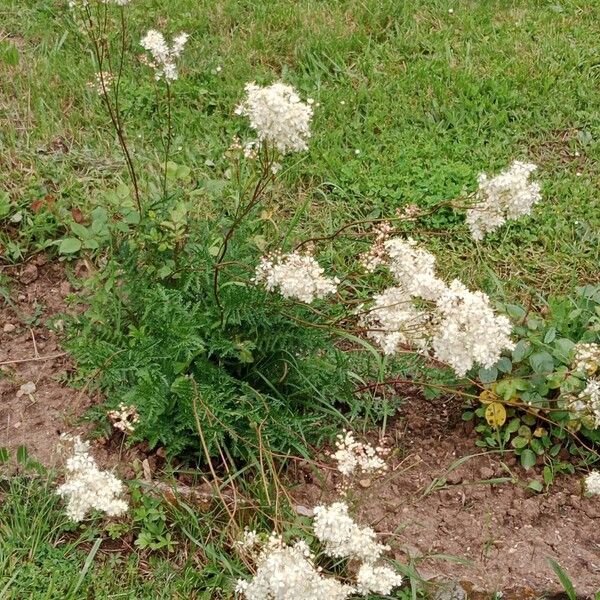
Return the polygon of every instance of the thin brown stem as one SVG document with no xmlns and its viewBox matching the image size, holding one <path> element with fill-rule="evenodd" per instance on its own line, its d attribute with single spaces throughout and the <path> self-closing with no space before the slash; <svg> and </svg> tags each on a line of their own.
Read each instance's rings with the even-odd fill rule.
<svg viewBox="0 0 600 600">
<path fill-rule="evenodd" d="M 110 63 L 110 55 L 108 52 L 108 42 L 103 42 L 103 33 L 99 39 L 94 33 L 95 29 L 93 16 L 88 6 L 86 9 L 86 16 L 87 18 L 86 29 L 88 36 L 92 44 L 92 48 L 98 67 L 102 91 L 102 97 L 123 153 L 134 190 L 134 195 L 138 211 L 141 215 L 142 210 L 137 175 L 128 145 L 117 104 L 114 108 L 111 102 L 107 83 L 104 77 L 104 62 L 105 58 Z M 123 28 L 122 35 L 122 54 L 124 53 L 125 35 Z M 126 23 L 122 14 L 122 24 Z"/>
<path fill-rule="evenodd" d="M 236 215 L 232 224 L 225 235 L 218 254 L 213 274 L 213 293 L 218 306 L 221 311 L 223 320 L 223 308 L 220 301 L 218 283 L 220 271 L 220 267 L 227 252 L 230 241 L 236 229 L 239 225 L 248 215 L 262 199 L 262 195 L 272 178 L 271 167 L 273 162 L 268 160 L 268 151 L 265 144 L 265 159 L 262 163 L 262 172 L 256 184 L 250 200 L 244 209 L 240 213 L 241 203 L 236 211 Z"/>
<path fill-rule="evenodd" d="M 166 199 L 167 193 L 167 184 L 168 165 L 172 140 L 172 100 L 171 87 L 168 81 L 166 81 L 167 114 L 167 130 L 165 144 L 165 151 L 163 175 L 163 195 Z"/>
</svg>

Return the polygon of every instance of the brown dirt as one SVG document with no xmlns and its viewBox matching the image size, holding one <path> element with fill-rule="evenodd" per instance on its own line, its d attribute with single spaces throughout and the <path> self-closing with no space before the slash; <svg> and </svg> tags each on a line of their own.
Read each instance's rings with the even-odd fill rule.
<svg viewBox="0 0 600 600">
<path fill-rule="evenodd" d="M 492 591 L 504 591 L 504 599 L 522 600 L 557 593 L 562 589 L 546 559 L 554 558 L 570 576 L 579 594 L 591 595 L 600 590 L 600 500 L 582 497 L 581 476 L 560 476 L 547 493 L 536 494 L 525 489 L 527 482 L 534 478 L 541 479 L 539 472 L 521 470 L 514 456 L 485 453 L 474 445 L 475 438 L 460 418 L 460 405 L 452 401 L 427 401 L 413 394 L 386 437 L 387 446 L 394 449 L 390 463 L 391 471 L 377 481 L 362 480 L 351 488 L 362 522 L 371 524 L 386 537 L 397 558 L 405 564 L 413 558 L 422 577 L 431 581 L 460 581 L 471 598 L 489 598 Z M 292 493 L 300 506 L 311 507 L 338 497 L 336 476 L 330 472 L 310 473 L 304 473 L 305 482 Z M 429 557 L 441 554 L 469 561 L 468 565 Z M 484 481 L 505 476 L 518 481 L 492 485 Z M 451 467 L 459 458 L 472 456 L 457 468 Z"/>
<path fill-rule="evenodd" d="M 4 270 L 2 274 L 9 275 L 9 301 L 0 298 L 0 445 L 14 451 L 18 446 L 25 445 L 30 455 L 46 466 L 54 465 L 57 442 L 62 432 L 81 433 L 85 428 L 78 424 L 78 419 L 92 402 L 92 398 L 87 394 L 66 386 L 63 381 L 74 369 L 73 363 L 60 347 L 58 331 L 47 326 L 49 319 L 67 311 L 65 298 L 73 292 L 60 263 L 47 264 L 45 256 L 41 255 L 24 265 Z M 34 394 L 17 397 L 20 386 L 31 381 L 36 387 Z"/>
</svg>

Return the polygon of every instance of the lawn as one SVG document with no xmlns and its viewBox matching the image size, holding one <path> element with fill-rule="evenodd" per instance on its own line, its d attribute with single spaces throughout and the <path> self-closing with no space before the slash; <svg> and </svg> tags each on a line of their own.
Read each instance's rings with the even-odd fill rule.
<svg viewBox="0 0 600 600">
<path fill-rule="evenodd" d="M 414 203 L 423 210 L 475 192 L 479 172 L 499 173 L 515 159 L 536 163 L 544 197 L 531 216 L 509 223 L 479 243 L 472 240 L 461 214 L 445 207 L 406 229 L 438 256 L 439 270 L 448 281 L 455 277 L 489 294 L 493 300 L 543 307 L 551 295 L 572 295 L 578 286 L 597 284 L 600 267 L 600 60 L 598 52 L 600 3 L 587 0 L 168 0 L 131 0 L 126 42 L 134 55 L 141 54 L 140 37 L 150 28 L 191 34 L 180 63 L 180 79 L 172 84 L 172 162 L 191 169 L 187 180 L 194 191 L 218 190 L 232 178 L 226 152 L 234 136 L 247 134 L 247 125 L 233 113 L 249 81 L 265 84 L 281 79 L 315 101 L 310 151 L 290 160 L 266 200 L 266 217 L 278 223 L 298 219 L 296 236 L 325 236 L 351 220 L 386 218 Z M 84 35 L 71 18 L 66 0 L 0 0 L 0 292 L 8 294 L 14 283 L 4 273 L 42 253 L 63 264 L 72 280 L 78 258 L 102 266 L 110 250 L 59 253 L 60 242 L 104 203 L 105 192 L 130 183 L 120 149 L 98 94 L 89 89 L 96 71 Z M 211 528 L 186 505 L 168 509 L 176 545 L 153 553 L 134 545 L 132 532 L 122 532 L 100 549 L 94 541 L 112 536 L 98 521 L 84 531 L 67 522 L 45 476 L 0 478 L 0 598 L 232 598 L 232 579 L 243 574 L 243 565 L 227 558 Z M 148 172 L 141 195 L 153 195 L 152 178 L 160 178 L 166 106 L 147 67 L 138 59 L 124 64 L 121 103 L 133 160 Z M 363 247 L 361 239 L 347 237 L 323 244 L 320 254 L 342 269 Z M 404 587 L 393 598 L 416 598 L 416 592 Z M 139 513 L 139 522 L 152 529 L 152 517 Z M 163 511 L 153 504 L 142 509 Z M 165 539 L 163 530 L 152 539 Z"/>
<path fill-rule="evenodd" d="M 460 218 L 449 212 L 438 214 L 427 223 L 435 236 L 454 229 L 455 252 L 448 252 L 443 268 L 491 291 L 526 295 L 567 291 L 594 278 L 600 256 L 597 143 L 600 124 L 597 46 L 599 6 L 589 2 L 291 2 L 193 2 L 176 0 L 169 3 L 135 2 L 133 9 L 139 31 L 164 22 L 173 33 L 183 29 L 193 35 L 184 57 L 183 76 L 176 86 L 174 160 L 191 167 L 195 179 L 221 179 L 225 167 L 222 154 L 242 125 L 231 115 L 247 81 L 269 82 L 282 77 L 319 103 L 310 154 L 288 173 L 285 188 L 277 198 L 282 208 L 308 200 L 316 217 L 309 226 L 326 232 L 353 218 L 390 216 L 396 208 L 415 203 L 424 207 L 474 191 L 478 172 L 501 170 L 516 157 L 539 164 L 545 199 L 532 218 L 507 227 L 478 247 L 469 242 Z M 51 194 L 60 215 L 74 207 L 88 212 L 94 205 L 93 190 L 124 178 L 122 159 L 106 132 L 109 125 L 98 100 L 85 87 L 93 77 L 93 66 L 82 58 L 83 38 L 69 22 L 63 2 L 3 2 L 0 8 L 2 19 L 2 183 L 14 204 L 27 213 L 18 235 L 9 246 L 9 258 L 16 261 L 47 242 L 63 225 L 30 215 L 30 204 Z M 134 65 L 126 83 L 123 98 L 136 156 L 150 155 L 161 132 L 155 91 L 142 65 Z M 137 52 L 138 32 L 132 25 L 130 42 Z M 483 254 L 491 268 L 478 269 Z"/>
</svg>

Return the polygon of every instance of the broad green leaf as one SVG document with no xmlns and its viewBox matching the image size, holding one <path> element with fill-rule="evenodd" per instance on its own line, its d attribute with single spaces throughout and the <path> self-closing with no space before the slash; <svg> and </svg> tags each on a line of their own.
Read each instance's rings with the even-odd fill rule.
<svg viewBox="0 0 600 600">
<path fill-rule="evenodd" d="M 524 318 L 526 314 L 525 309 L 520 306 L 512 304 L 508 304 L 504 306 L 505 312 L 512 318 L 515 320 L 520 320 Z"/>
<path fill-rule="evenodd" d="M 518 430 L 518 436 L 521 437 L 528 439 L 531 437 L 531 429 L 526 425 L 521 425 Z"/>
<path fill-rule="evenodd" d="M 503 373 L 510 373 L 512 370 L 512 361 L 507 357 L 501 357 L 497 363 L 495 365 L 498 370 Z"/>
<path fill-rule="evenodd" d="M 78 223 L 74 222 L 70 224 L 71 231 L 79 237 L 84 239 L 90 237 L 91 232 L 84 226 Z"/>
<path fill-rule="evenodd" d="M 518 362 L 522 361 L 528 354 L 531 350 L 531 344 L 526 340 L 522 339 L 517 342 L 513 351 L 512 352 L 513 361 Z"/>
<path fill-rule="evenodd" d="M 507 423 L 506 430 L 508 433 L 512 433 L 516 432 L 519 428 L 521 423 L 520 419 L 518 417 L 514 417 L 508 424 Z"/>
<path fill-rule="evenodd" d="M 83 241 L 83 247 L 87 249 L 93 249 L 91 250 L 97 249 L 99 248 L 99 244 L 97 240 L 91 238 Z"/>
<path fill-rule="evenodd" d="M 91 213 L 91 217 L 93 222 L 100 223 L 106 223 L 108 220 L 108 212 L 104 207 L 98 206 Z"/>
<path fill-rule="evenodd" d="M 71 254 L 77 252 L 81 249 L 82 244 L 80 240 L 76 238 L 65 238 L 60 242 L 59 249 L 59 254 Z"/>
<path fill-rule="evenodd" d="M 555 350 L 554 353 L 557 358 L 562 362 L 566 363 L 570 362 L 570 355 L 575 344 L 573 341 L 567 338 L 559 338 L 555 340 L 554 345 Z"/>
<path fill-rule="evenodd" d="M 517 436 L 511 440 L 511 444 L 515 449 L 519 449 L 524 448 L 528 445 L 529 440 L 525 438 L 519 437 Z"/>
<path fill-rule="evenodd" d="M 536 463 L 536 455 L 532 450 L 528 449 L 524 449 L 520 456 L 521 464 L 526 471 L 533 467 Z"/>
<path fill-rule="evenodd" d="M 546 351 L 538 352 L 533 354 L 529 357 L 529 361 L 532 368 L 534 372 L 539 373 L 549 373 L 553 371 L 554 367 L 554 360 L 552 356 Z"/>
<path fill-rule="evenodd" d="M 481 382 L 485 384 L 495 382 L 498 376 L 498 370 L 495 366 L 488 369 L 484 368 L 480 368 L 478 372 L 478 376 Z"/>
</svg>

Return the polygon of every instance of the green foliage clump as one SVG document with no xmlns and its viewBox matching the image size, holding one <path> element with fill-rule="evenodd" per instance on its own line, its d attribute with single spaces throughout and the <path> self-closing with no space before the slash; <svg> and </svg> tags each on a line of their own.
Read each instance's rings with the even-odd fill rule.
<svg viewBox="0 0 600 600">
<path fill-rule="evenodd" d="M 563 448 L 587 461 L 594 459 L 594 452 L 586 452 L 581 444 L 571 443 L 575 438 L 589 446 L 600 440 L 600 431 L 579 412 L 572 410 L 572 401 L 585 387 L 590 374 L 575 370 L 573 363 L 576 344 L 587 343 L 600 343 L 600 286 L 585 286 L 572 298 L 551 298 L 543 311 L 533 312 L 517 305 L 507 305 L 503 308 L 514 319 L 514 334 L 519 340 L 512 352 L 505 354 L 492 369 L 480 369 L 479 378 L 484 388 L 480 396 L 481 406 L 464 414 L 464 419 L 478 418 L 476 430 L 482 438 L 476 442 L 479 446 L 499 449 L 510 448 L 519 456 L 522 466 L 528 469 L 535 465 L 541 456 L 553 462 L 560 455 Z M 543 473 L 547 484 L 553 479 L 552 469 Z M 490 407 L 499 410 L 500 418 L 491 416 Z"/>
<path fill-rule="evenodd" d="M 107 398 L 106 410 L 122 403 L 135 406 L 141 416 L 132 440 L 147 440 L 151 447 L 162 446 L 171 454 L 202 450 L 201 441 L 213 456 L 224 450 L 234 458 L 258 453 L 261 443 L 277 452 L 304 451 L 307 442 L 319 440 L 327 427 L 335 427 L 335 419 L 322 420 L 325 414 L 338 414 L 333 404 L 351 400 L 347 357 L 332 344 L 330 334 L 316 325 L 314 313 L 305 306 L 286 303 L 280 297 L 254 285 L 249 274 L 261 255 L 252 240 L 259 225 L 251 221 L 236 232 L 215 286 L 215 252 L 220 242 L 211 243 L 219 224 L 200 220 L 187 220 L 184 235 L 173 243 L 155 243 L 157 232 L 168 237 L 173 231 L 168 218 L 172 211 L 169 207 L 155 208 L 135 229 L 135 233 L 124 240 L 94 283 L 89 309 L 74 322 L 68 347 L 77 360 L 83 377 L 91 376 Z"/>
</svg>

